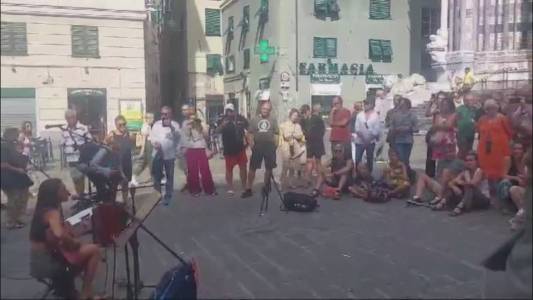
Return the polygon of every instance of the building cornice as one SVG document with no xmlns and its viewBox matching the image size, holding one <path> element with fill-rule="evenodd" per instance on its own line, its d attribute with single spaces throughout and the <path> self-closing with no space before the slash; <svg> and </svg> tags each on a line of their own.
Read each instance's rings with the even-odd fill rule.
<svg viewBox="0 0 533 300">
<path fill-rule="evenodd" d="M 80 18 L 101 19 L 127 20 L 142 21 L 146 19 L 147 11 L 145 10 L 124 10 L 100 8 L 91 8 L 68 6 L 40 5 L 15 3 L 9 3 L 1 2 L 1 13 L 8 15 L 26 15 L 41 16 L 64 17 Z"/>
<path fill-rule="evenodd" d="M 239 1 L 240 0 L 224 0 L 222 4 L 220 5 L 220 9 L 223 10 L 230 6 L 231 5 Z"/>
</svg>

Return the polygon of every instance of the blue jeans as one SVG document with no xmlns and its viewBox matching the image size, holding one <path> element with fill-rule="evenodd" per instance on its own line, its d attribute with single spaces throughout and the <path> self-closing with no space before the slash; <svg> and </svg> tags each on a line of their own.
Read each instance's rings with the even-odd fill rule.
<svg viewBox="0 0 533 300">
<path fill-rule="evenodd" d="M 362 160 L 362 159 L 364 152 L 366 152 L 367 164 L 368 170 L 369 168 L 370 173 L 372 173 L 374 160 L 374 155 L 375 143 L 367 144 L 357 144 L 357 142 L 355 146 L 356 148 L 356 167 Z"/>
<path fill-rule="evenodd" d="M 394 145 L 394 149 L 398 155 L 399 159 L 403 162 L 408 169 L 410 168 L 410 158 L 412 150 L 413 144 L 411 143 L 395 143 Z"/>
<path fill-rule="evenodd" d="M 154 187 L 157 191 L 161 193 L 161 181 L 163 177 L 163 168 L 166 176 L 165 194 L 163 198 L 164 203 L 168 204 L 172 198 L 174 181 L 174 173 L 175 159 L 165 160 L 154 158 L 152 164 L 152 173 L 153 177 Z"/>
</svg>

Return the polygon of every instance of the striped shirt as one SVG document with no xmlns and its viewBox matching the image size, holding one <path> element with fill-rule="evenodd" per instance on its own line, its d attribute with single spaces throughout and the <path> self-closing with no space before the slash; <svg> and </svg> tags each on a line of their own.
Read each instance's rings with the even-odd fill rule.
<svg viewBox="0 0 533 300">
<path fill-rule="evenodd" d="M 62 133 L 63 141 L 63 148 L 65 157 L 67 162 L 78 162 L 80 153 L 76 146 L 80 146 L 86 143 L 87 139 L 92 139 L 92 137 L 88 130 L 87 126 L 84 125 L 78 122 L 74 128 L 62 127 L 63 131 Z"/>
</svg>

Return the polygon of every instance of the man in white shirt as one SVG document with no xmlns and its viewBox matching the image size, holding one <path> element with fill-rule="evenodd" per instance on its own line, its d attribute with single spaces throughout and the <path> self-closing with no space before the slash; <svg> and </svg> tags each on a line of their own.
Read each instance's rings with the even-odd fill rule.
<svg viewBox="0 0 533 300">
<path fill-rule="evenodd" d="M 367 165 L 371 173 L 372 172 L 374 159 L 374 152 L 377 141 L 381 138 L 382 132 L 382 127 L 379 115 L 375 112 L 373 103 L 367 100 L 363 101 L 364 110 L 358 113 L 354 127 L 354 137 L 356 148 L 356 167 L 361 161 L 364 154 L 366 151 Z"/>
<path fill-rule="evenodd" d="M 77 118 L 77 114 L 75 110 L 69 109 L 65 113 L 65 119 L 67 123 L 66 127 L 62 127 L 62 134 L 63 142 L 62 144 L 64 156 L 69 167 L 70 174 L 73 181 L 76 192 L 79 195 L 84 193 L 85 185 L 85 175 L 79 171 L 77 167 L 80 155 L 79 147 L 89 141 L 92 137 L 86 126 L 80 123 Z"/>
<path fill-rule="evenodd" d="M 178 123 L 172 119 L 172 109 L 166 105 L 161 108 L 161 120 L 155 122 L 150 133 L 150 142 L 153 147 L 153 151 L 152 155 L 153 159 L 152 166 L 152 172 L 154 183 L 154 188 L 161 193 L 161 181 L 163 177 L 163 168 L 166 176 L 165 194 L 163 198 L 163 204 L 168 205 L 172 199 L 174 179 L 174 169 L 180 138 L 180 127 Z"/>
<path fill-rule="evenodd" d="M 385 122 L 387 114 L 393 107 L 393 98 L 391 93 L 387 93 L 384 89 L 379 89 L 376 91 L 375 106 L 374 111 L 376 112 L 379 118 L 382 128 L 385 128 Z M 382 161 L 382 153 L 384 153 L 385 139 L 386 134 L 383 134 L 377 142 L 376 147 L 376 160 Z"/>
</svg>

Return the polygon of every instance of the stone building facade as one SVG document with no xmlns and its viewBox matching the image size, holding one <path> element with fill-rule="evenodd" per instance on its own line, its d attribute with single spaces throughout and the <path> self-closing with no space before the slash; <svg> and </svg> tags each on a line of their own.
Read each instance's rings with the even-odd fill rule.
<svg viewBox="0 0 533 300">
<path fill-rule="evenodd" d="M 483 81 L 475 88 L 486 89 L 498 89 L 517 86 L 524 83 L 531 82 L 532 76 L 532 27 L 533 13 L 531 0 L 441 0 L 442 19 L 439 33 L 435 38 L 434 49 L 435 67 L 440 68 L 445 77 L 455 73 L 461 75 L 465 67 L 471 67 L 475 73 Z"/>
<path fill-rule="evenodd" d="M 226 0 L 221 4 L 224 53 L 224 84 L 225 100 L 236 104 L 243 115 L 255 115 L 259 101 L 270 100 L 274 105 L 274 110 L 280 120 L 285 119 L 290 108 L 307 104 L 322 103 L 325 114 L 330 110 L 332 98 L 338 95 L 344 98 L 347 106 L 366 97 L 367 92 L 382 86 L 384 77 L 400 74 L 407 75 L 411 74 L 410 53 L 410 33 L 409 0 L 334 1 L 316 0 Z"/>
<path fill-rule="evenodd" d="M 143 111 L 146 105 L 144 36 L 143 23 L 146 17 L 144 0 L 85 0 L 79 1 L 53 0 L 6 0 L 1 2 L 1 33 L 2 41 L 1 64 L 1 118 L 2 128 L 9 126 L 19 127 L 24 120 L 32 121 L 37 134 L 45 135 L 52 130 L 44 131 L 44 126 L 48 124 L 65 124 L 64 113 L 68 107 L 78 110 L 80 120 L 91 128 L 95 135 L 103 135 L 109 129 L 114 129 L 114 117 L 127 111 L 133 115 Z M 139 125 L 137 120 L 131 120 L 130 125 Z"/>
</svg>

